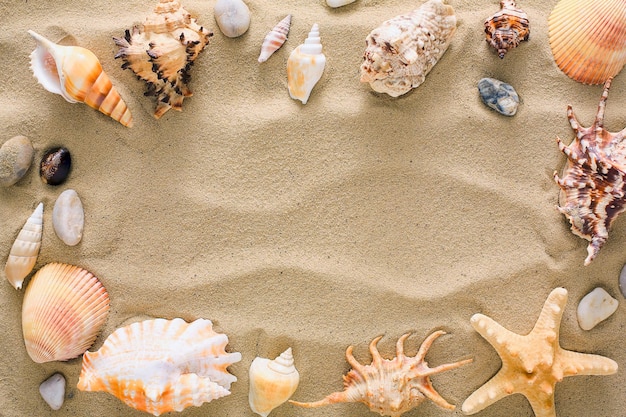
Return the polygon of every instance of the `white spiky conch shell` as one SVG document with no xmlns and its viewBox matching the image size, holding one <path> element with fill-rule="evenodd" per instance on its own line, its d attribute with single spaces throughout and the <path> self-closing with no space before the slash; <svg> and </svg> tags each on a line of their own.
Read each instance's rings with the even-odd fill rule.
<svg viewBox="0 0 626 417">
<path fill-rule="evenodd" d="M 294 361 L 291 348 L 288 348 L 275 359 L 271 360 L 266 358 L 256 357 L 251 364 L 249 372 L 250 389 L 249 390 L 249 403 L 252 411 L 264 417 L 267 417 L 272 410 L 287 401 L 297 389 L 299 381 L 299 374 L 294 365 Z"/>
<path fill-rule="evenodd" d="M 76 266 L 58 263 L 50 263 L 38 270 L 31 280 L 25 292 L 22 309 L 22 328 L 26 349 L 32 360 L 38 363 L 69 360 L 82 354 L 93 344 L 108 314 L 109 308 L 109 299 L 107 291 L 98 279 L 91 272 Z"/>
<path fill-rule="evenodd" d="M 287 38 L 290 29 L 291 19 L 291 15 L 288 15 L 274 26 L 274 27 L 266 36 L 263 41 L 258 61 L 260 63 L 267 61 L 271 55 L 283 45 Z"/>
<path fill-rule="evenodd" d="M 48 91 L 60 95 L 67 101 L 71 103 L 82 102 L 128 127 L 132 127 L 132 116 L 126 105 L 104 71 L 97 57 L 88 49 L 77 46 L 67 46 L 59 45 L 30 30 L 27 32 L 37 41 L 37 47 L 31 54 L 31 68 L 39 83 Z"/>
<path fill-rule="evenodd" d="M 5 267 L 5 274 L 8 281 L 18 290 L 22 288 L 23 281 L 34 268 L 39 252 L 42 240 L 43 220 L 43 203 L 40 203 L 23 226 L 11 248 Z"/>
<path fill-rule="evenodd" d="M 318 25 L 314 24 L 303 44 L 299 45 L 289 56 L 287 67 L 288 79 L 288 87 L 291 98 L 299 100 L 306 105 L 312 90 L 322 76 L 325 66 L 326 58 L 322 51 L 322 45 Z"/>
<path fill-rule="evenodd" d="M 156 319 L 137 322 L 118 329 L 109 336 L 97 352 L 85 352 L 77 388 L 82 391 L 103 391 L 111 393 L 130 407 L 151 413 L 156 416 L 169 411 L 180 411 L 192 405 L 197 406 L 230 394 L 230 385 L 238 379 L 227 371 L 228 366 L 242 359 L 239 352 L 226 353 L 225 348 L 228 343 L 228 336 L 213 331 L 211 320 L 199 319 L 189 323 L 179 318 L 171 320 Z"/>
</svg>

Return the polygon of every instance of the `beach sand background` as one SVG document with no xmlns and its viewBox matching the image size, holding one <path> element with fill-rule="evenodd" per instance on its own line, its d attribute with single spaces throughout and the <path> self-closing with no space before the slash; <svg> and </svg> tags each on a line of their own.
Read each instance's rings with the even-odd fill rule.
<svg viewBox="0 0 626 417">
<path fill-rule="evenodd" d="M 381 334 L 380 352 L 391 359 L 398 337 L 412 331 L 405 351 L 412 356 L 426 336 L 440 328 L 449 333 L 435 342 L 426 358 L 431 366 L 474 357 L 474 363 L 433 377 L 434 387 L 458 409 L 449 413 L 428 401 L 405 416 L 461 416 L 460 404 L 501 368 L 496 351 L 469 324 L 473 313 L 485 313 L 510 330 L 524 334 L 531 330 L 550 291 L 562 285 L 570 292 L 561 327 L 561 346 L 567 349 L 604 355 L 624 365 L 626 356 L 623 345 L 626 314 L 617 279 L 626 258 L 626 217 L 619 218 L 595 262 L 584 268 L 587 242 L 573 235 L 565 218 L 555 210 L 559 190 L 551 176 L 566 163 L 555 142 L 557 135 L 568 144 L 574 136 L 565 116 L 570 103 L 584 126 L 592 124 L 603 87 L 582 85 L 566 77 L 555 65 L 548 44 L 547 17 L 557 1 L 527 0 L 520 3 L 531 22 L 531 38 L 500 60 L 484 40 L 483 21 L 499 9 L 498 1 L 448 0 L 457 12 L 458 29 L 448 50 L 420 87 L 398 99 L 376 94 L 358 79 L 366 35 L 383 21 L 418 7 L 422 3 L 408 0 L 361 0 L 339 9 L 329 9 L 323 1 L 247 0 L 253 19 L 248 33 L 234 40 L 221 35 L 212 14 L 215 1 L 185 0 L 183 6 L 216 34 L 191 70 L 193 97 L 185 99 L 182 113 L 170 111 L 159 120 L 153 119 L 154 99 L 143 96 L 145 84 L 113 58 L 118 50 L 111 39 L 144 20 L 156 1 L 33 1 L 1 2 L 0 118 L 3 142 L 20 133 L 30 138 L 36 150 L 34 166 L 17 185 L 0 189 L 0 248 L 4 260 L 18 232 L 39 201 L 45 204 L 43 241 L 36 269 L 52 261 L 81 265 L 99 277 L 111 296 L 111 311 L 93 350 L 118 327 L 147 318 L 210 318 L 218 331 L 229 335 L 229 350 L 241 352 L 244 358 L 229 369 L 238 379 L 228 397 L 185 410 L 182 416 L 253 416 L 248 406 L 248 367 L 255 356 L 274 357 L 291 345 L 302 380 L 293 400 L 314 401 L 342 388 L 342 376 L 350 369 L 343 354 L 350 344 L 361 363 L 370 363 L 368 343 Z M 0 347 L 0 416 L 144 416 L 109 394 L 77 391 L 81 359 L 35 365 L 26 352 L 21 332 L 22 292 L 5 282 L 0 287 L 2 313 Z M 71 104 L 41 87 L 29 71 L 29 55 L 35 46 L 29 28 L 55 41 L 83 46 L 94 52 L 133 113 L 135 126 L 129 129 L 83 104 Z M 571 377 L 556 386 L 558 416 L 623 416 L 626 378 L 621 370 L 616 375 Z M 328 66 L 306 105 L 291 99 L 287 93 L 286 60 L 318 22 Z M 67 187 L 78 191 L 87 215 L 82 243 L 68 248 L 53 233 L 51 215 L 55 199 Z M 575 318 L 578 300 L 599 285 L 621 302 L 616 314 L 589 332 L 580 329 Z M 486 107 L 479 98 L 476 85 L 482 77 L 494 77 L 514 85 L 522 100 L 517 115 L 507 118 Z M 42 184 L 36 166 L 45 150 L 61 144 L 72 152 L 73 166 L 68 182 L 56 188 Z M 256 63 L 263 36 L 289 12 L 294 16 L 288 41 L 267 63 Z M 626 84 L 623 73 L 615 78 L 608 100 L 606 127 L 613 132 L 626 127 Z M 303 410 L 286 403 L 271 416 L 373 416 L 362 403 Z M 68 381 L 65 405 L 53 413 L 38 394 L 39 383 L 58 370 Z M 526 398 L 514 394 L 496 403 L 476 416 L 533 416 Z"/>
</svg>

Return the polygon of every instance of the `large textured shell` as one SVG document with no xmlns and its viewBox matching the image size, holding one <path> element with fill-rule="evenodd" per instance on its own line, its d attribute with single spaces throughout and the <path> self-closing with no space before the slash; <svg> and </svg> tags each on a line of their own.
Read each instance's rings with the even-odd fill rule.
<svg viewBox="0 0 626 417">
<path fill-rule="evenodd" d="M 388 94 L 393 97 L 397 97 L 408 92 L 423 83 L 427 74 L 446 51 L 456 30 L 456 18 L 452 6 L 446 5 L 440 0 L 429 0 L 419 8 L 408 14 L 401 15 L 384 22 L 367 36 L 363 62 L 360 68 L 361 72 L 361 82 L 368 82 L 375 91 Z"/>
<path fill-rule="evenodd" d="M 287 66 L 288 84 L 288 88 L 291 98 L 299 100 L 304 104 L 306 104 L 314 87 L 320 79 L 323 73 L 326 62 L 326 58 L 322 51 L 322 45 L 318 25 L 314 24 L 303 44 L 299 45 L 289 56 Z"/>
<path fill-rule="evenodd" d="M 228 342 L 227 336 L 213 331 L 211 320 L 199 319 L 189 324 L 179 318 L 173 320 L 157 319 L 134 323 L 118 329 L 108 337 L 98 352 L 85 352 L 78 387 L 81 391 L 107 391 L 131 407 L 151 413 L 156 416 L 169 411 L 180 411 L 191 405 L 198 406 L 204 403 L 230 394 L 230 385 L 238 379 L 226 371 L 226 367 L 241 360 L 240 352 L 226 353 L 225 348 Z"/>
<path fill-rule="evenodd" d="M 61 96 L 71 103 L 82 102 L 120 122 L 124 126 L 132 127 L 132 116 L 126 104 L 112 84 L 108 76 L 103 70 L 98 58 L 90 51 L 82 47 L 58 45 L 29 29 L 28 33 L 37 41 L 37 47 L 31 54 L 31 68 L 38 81 L 47 90 Z"/>
<path fill-rule="evenodd" d="M 58 360 L 63 361 L 74 358 L 85 352 L 93 343 L 108 314 L 109 308 L 109 298 L 106 290 L 98 279 L 93 274 L 79 267 L 57 263 L 50 263 L 41 268 L 34 276 L 26 289 L 22 310 L 22 328 L 27 351 L 33 361 L 40 363 Z"/>
<path fill-rule="evenodd" d="M 560 0 L 551 13 L 548 20 L 550 45 L 556 64 L 568 77 L 585 84 L 602 84 L 609 78 L 618 74 L 626 63 L 626 0 Z"/>
<path fill-rule="evenodd" d="M 502 59 L 509 50 L 518 46 L 521 41 L 528 41 L 530 32 L 528 16 L 522 9 L 518 8 L 514 0 L 504 0 L 500 2 L 501 10 L 497 12 L 491 17 L 486 20 L 484 24 L 487 43 L 497 50 L 498 56 Z"/>
<path fill-rule="evenodd" d="M 290 402 L 296 405 L 308 408 L 343 402 L 364 402 L 372 411 L 384 416 L 398 417 L 402 414 L 416 407 L 428 398 L 440 407 L 451 410 L 455 408 L 439 395 L 433 388 L 429 376 L 459 367 L 472 361 L 471 359 L 430 368 L 423 359 L 434 340 L 446 332 L 436 331 L 426 338 L 415 357 L 408 357 L 404 355 L 404 341 L 409 337 L 410 333 L 400 336 L 396 346 L 396 357 L 391 360 L 383 359 L 376 346 L 381 337 L 374 338 L 369 347 L 373 360 L 372 364 L 364 366 L 356 360 L 352 354 L 352 346 L 347 348 L 346 357 L 353 369 L 344 377 L 344 391 L 332 393 L 322 400 L 310 403 Z"/>
<path fill-rule="evenodd" d="M 40 203 L 28 219 L 20 231 L 14 243 L 11 248 L 5 267 L 5 274 L 8 281 L 17 289 L 21 289 L 24 279 L 33 269 L 38 256 L 42 238 L 43 222 L 43 203 Z"/>
<path fill-rule="evenodd" d="M 136 26 L 125 32 L 124 38 L 114 38 L 115 44 L 121 48 L 114 58 L 121 58 L 125 61 L 121 68 L 129 68 L 140 78 L 148 83 L 147 95 L 154 95 L 157 99 L 157 105 L 154 116 L 158 119 L 171 108 L 181 111 L 184 97 L 193 95 L 187 85 L 190 78 L 189 72 L 195 60 L 208 43 L 213 33 L 198 24 L 180 4 L 178 0 L 160 0 L 153 13 L 146 18 L 141 28 Z"/>
<path fill-rule="evenodd" d="M 249 372 L 249 380 L 250 384 L 249 395 L 249 403 L 252 411 L 264 417 L 268 416 L 272 410 L 287 401 L 293 394 L 297 388 L 299 381 L 299 374 L 294 365 L 294 361 L 291 348 L 289 348 L 275 359 L 271 360 L 259 357 L 255 358 L 251 364 Z"/>
<path fill-rule="evenodd" d="M 271 55 L 283 45 L 287 38 L 290 29 L 291 19 L 291 15 L 287 15 L 287 16 L 275 25 L 275 26 L 265 37 L 261 47 L 261 51 L 257 62 L 261 63 L 267 61 Z"/>
<path fill-rule="evenodd" d="M 605 84 L 595 120 L 592 126 L 585 128 L 581 126 L 574 114 L 571 105 L 567 110 L 567 116 L 576 136 L 567 147 L 557 138 L 558 147 L 567 157 L 567 164 L 560 179 L 555 170 L 554 177 L 561 190 L 559 211 L 569 219 L 572 232 L 576 235 L 590 241 L 587 249 L 588 255 L 584 262 L 586 266 L 592 261 L 608 238 L 608 232 L 611 225 L 618 215 L 626 209 L 626 128 L 618 133 L 609 132 L 603 128 L 605 107 L 611 82 L 610 77 Z"/>
</svg>

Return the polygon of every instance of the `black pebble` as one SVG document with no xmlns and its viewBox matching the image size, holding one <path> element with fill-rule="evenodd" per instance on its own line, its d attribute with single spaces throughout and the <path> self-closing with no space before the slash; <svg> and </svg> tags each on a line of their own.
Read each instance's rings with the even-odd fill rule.
<svg viewBox="0 0 626 417">
<path fill-rule="evenodd" d="M 49 149 L 44 155 L 41 161 L 40 168 L 40 175 L 43 182 L 50 185 L 61 185 L 67 178 L 71 168 L 71 158 L 69 150 L 62 147 Z"/>
</svg>

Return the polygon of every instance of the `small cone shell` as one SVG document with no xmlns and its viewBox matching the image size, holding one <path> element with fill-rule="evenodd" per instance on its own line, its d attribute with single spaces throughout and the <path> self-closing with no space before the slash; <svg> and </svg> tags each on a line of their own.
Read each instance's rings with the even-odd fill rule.
<svg viewBox="0 0 626 417">
<path fill-rule="evenodd" d="M 548 20 L 550 45 L 556 64 L 568 77 L 585 84 L 602 84 L 609 78 L 618 74 L 626 63 L 626 0 L 560 0 L 551 13 Z"/>
<path fill-rule="evenodd" d="M 5 274 L 8 281 L 17 289 L 21 289 L 24 279 L 31 272 L 35 265 L 39 252 L 42 238 L 43 222 L 43 203 L 40 203 L 32 214 L 27 220 L 25 224 L 19 233 L 10 251 L 8 259 L 5 268 Z"/>
<path fill-rule="evenodd" d="M 299 374 L 295 367 L 291 348 L 289 348 L 274 360 L 258 357 L 254 359 L 250 367 L 249 374 L 250 385 L 249 396 L 249 403 L 252 411 L 264 417 L 267 417 L 272 410 L 287 401 L 293 394 L 296 390 L 299 382 Z"/>
<path fill-rule="evenodd" d="M 291 19 L 291 15 L 288 15 L 278 23 L 266 36 L 263 41 L 258 61 L 260 63 L 267 61 L 271 55 L 283 45 L 287 38 L 290 29 Z"/>
<path fill-rule="evenodd" d="M 132 116 L 127 106 L 113 86 L 108 76 L 103 70 L 98 58 L 90 51 L 84 48 L 76 46 L 64 46 L 56 44 L 29 29 L 28 33 L 37 41 L 37 47 L 31 54 L 31 68 L 39 83 L 43 85 L 46 90 L 64 97 L 69 103 L 82 102 L 99 111 L 128 127 L 132 127 Z"/>
<path fill-rule="evenodd" d="M 106 290 L 95 276 L 82 268 L 66 264 L 50 263 L 41 268 L 33 277 L 25 292 L 22 310 L 22 327 L 27 352 L 34 362 L 41 363 L 58 360 L 63 361 L 77 357 L 86 351 L 94 342 L 101 327 L 106 319 L 109 309 L 109 298 Z"/>
<path fill-rule="evenodd" d="M 288 81 L 288 87 L 291 98 L 299 100 L 306 105 L 312 90 L 321 77 L 325 68 L 326 58 L 322 51 L 322 47 L 318 25 L 314 24 L 303 44 L 299 45 L 289 56 L 287 65 Z"/>
</svg>

